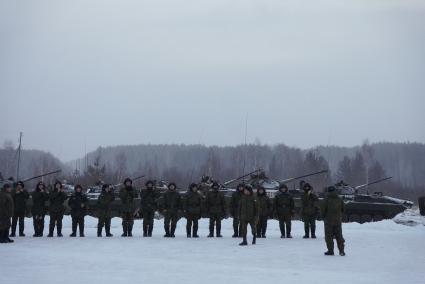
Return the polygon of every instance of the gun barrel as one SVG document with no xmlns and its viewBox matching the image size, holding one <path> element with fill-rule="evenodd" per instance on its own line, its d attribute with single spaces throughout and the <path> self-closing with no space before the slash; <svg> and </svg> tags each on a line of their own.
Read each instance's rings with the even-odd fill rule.
<svg viewBox="0 0 425 284">
<path fill-rule="evenodd" d="M 320 171 L 312 173 L 299 176 L 287 179 L 281 180 L 280 183 L 284 183 L 291 182 L 295 180 L 316 175 L 326 173 L 329 171 L 327 170 L 324 170 Z"/>
<path fill-rule="evenodd" d="M 388 177 L 380 179 L 379 179 L 365 184 L 354 187 L 354 189 L 356 189 L 357 190 L 367 186 L 379 183 L 387 180 L 392 179 L 392 177 Z"/>
<path fill-rule="evenodd" d="M 60 168 L 59 170 L 57 170 L 50 172 L 46 173 L 36 176 L 29 178 L 23 180 L 23 182 L 28 182 L 28 181 L 36 179 L 42 177 L 58 173 L 62 171 Z"/>
<path fill-rule="evenodd" d="M 223 185 L 227 185 L 239 180 L 251 175 L 260 171 L 262 170 L 260 169 L 256 169 L 256 170 L 246 174 L 234 179 L 224 182 Z"/>
</svg>

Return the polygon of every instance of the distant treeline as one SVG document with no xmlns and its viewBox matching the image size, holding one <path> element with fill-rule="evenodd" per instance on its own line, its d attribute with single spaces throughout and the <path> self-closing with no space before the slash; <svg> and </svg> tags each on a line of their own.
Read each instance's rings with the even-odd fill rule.
<svg viewBox="0 0 425 284">
<path fill-rule="evenodd" d="M 63 164 L 50 154 L 37 151 L 23 151 L 22 156 L 21 176 L 27 176 L 61 167 L 65 172 L 60 178 L 67 180 L 71 183 L 94 184 L 100 180 L 110 183 L 117 183 L 127 176 L 138 176 L 143 174 L 150 178 L 175 182 L 181 187 L 186 187 L 191 182 L 198 182 L 203 175 L 208 175 L 219 181 L 223 182 L 259 168 L 264 169 L 270 178 L 283 179 L 325 169 L 329 169 L 329 174 L 314 177 L 307 179 L 320 191 L 326 186 L 341 180 L 353 185 L 358 185 L 387 176 L 394 176 L 393 180 L 371 187 L 369 191 L 381 191 L 395 196 L 417 200 L 418 196 L 425 195 L 425 144 L 415 143 L 380 143 L 370 144 L 366 143 L 362 146 L 354 147 L 322 146 L 309 150 L 303 150 L 281 144 L 272 146 L 255 144 L 222 147 L 197 145 L 145 145 L 101 147 L 81 159 Z M 13 162 L 14 149 L 5 147 L 0 152 L 0 170 L 5 178 L 16 173 Z M 288 186 L 296 187 L 295 183 Z"/>
</svg>

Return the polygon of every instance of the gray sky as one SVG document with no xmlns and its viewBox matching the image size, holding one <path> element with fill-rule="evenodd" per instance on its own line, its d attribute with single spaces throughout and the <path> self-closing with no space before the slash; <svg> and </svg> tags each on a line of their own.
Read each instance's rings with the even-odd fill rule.
<svg viewBox="0 0 425 284">
<path fill-rule="evenodd" d="M 201 143 L 209 145 L 231 145 L 244 143 L 245 118 L 248 113 L 248 143 L 259 137 L 262 143 L 282 143 L 305 148 L 320 144 L 355 145 L 368 138 L 372 141 L 425 141 L 425 1 L 395 0 L 317 0 L 313 1 L 253 0 L 232 1 L 226 0 L 201 0 L 185 1 L 163 0 L 141 1 L 82 0 L 64 1 L 14 1 L 0 0 L 0 93 L 2 105 L 0 116 L 0 142 L 6 139 L 17 140 L 19 131 L 24 131 L 24 147 L 48 150 L 65 161 L 83 156 L 85 143 L 88 151 L 102 145 L 153 143 Z"/>
</svg>

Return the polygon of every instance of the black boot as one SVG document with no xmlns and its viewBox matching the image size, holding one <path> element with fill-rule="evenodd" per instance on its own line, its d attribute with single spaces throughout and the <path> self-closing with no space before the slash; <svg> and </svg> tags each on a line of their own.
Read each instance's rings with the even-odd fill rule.
<svg viewBox="0 0 425 284">
<path fill-rule="evenodd" d="M 8 237 L 8 230 L 7 230 L 2 234 L 4 234 L 4 238 L 7 244 L 8 243 L 12 243 L 15 241 L 11 239 Z"/>
<path fill-rule="evenodd" d="M 0 243 L 7 243 L 7 242 L 4 236 L 4 231 L 2 230 L 0 230 Z"/>
<path fill-rule="evenodd" d="M 209 228 L 209 233 L 208 238 L 210 238 L 214 237 L 214 224 L 211 222 L 210 221 Z"/>
<path fill-rule="evenodd" d="M 256 243 L 256 236 L 254 235 L 253 237 L 252 244 L 255 245 Z"/>
<path fill-rule="evenodd" d="M 19 219 L 19 236 L 21 237 L 25 237 L 24 230 L 24 217 L 20 218 Z"/>
<path fill-rule="evenodd" d="M 143 225 L 143 237 L 147 237 L 148 235 L 148 226 L 144 224 Z"/>
<path fill-rule="evenodd" d="M 171 226 L 170 236 L 171 238 L 175 238 L 175 234 L 176 226 L 177 225 L 173 224 Z"/>
<path fill-rule="evenodd" d="M 224 237 L 221 235 L 221 221 L 218 221 L 216 225 L 216 237 L 220 238 Z"/>
<path fill-rule="evenodd" d="M 193 226 L 193 235 L 192 233 L 193 238 L 199 238 L 198 233 L 197 235 L 198 229 L 198 225 L 196 222 Z"/>
<path fill-rule="evenodd" d="M 153 223 L 149 225 L 148 230 L 148 237 L 152 237 L 153 229 Z"/>
<path fill-rule="evenodd" d="M 97 232 L 97 237 L 102 237 L 102 226 L 98 225 Z"/>
<path fill-rule="evenodd" d="M 238 229 L 239 227 L 237 223 L 235 224 L 234 222 L 233 226 L 234 234 L 233 233 L 232 238 L 237 238 L 239 237 L 239 233 Z"/>
<path fill-rule="evenodd" d="M 63 237 L 62 232 L 62 223 L 61 223 L 57 225 L 57 236 L 59 237 Z"/>
<path fill-rule="evenodd" d="M 77 225 L 77 223 L 74 217 L 72 220 L 72 234 L 71 232 L 70 237 L 76 237 Z M 59 233 L 59 230 L 58 231 Z"/>
<path fill-rule="evenodd" d="M 247 244 L 247 239 L 244 235 L 243 240 L 239 245 L 242 246 L 246 246 Z"/>
<path fill-rule="evenodd" d="M 133 223 L 130 223 L 128 226 L 128 234 L 127 232 L 128 236 L 128 237 L 132 237 L 133 235 L 132 236 Z"/>
<path fill-rule="evenodd" d="M 106 224 L 105 223 L 105 227 L 106 237 L 113 237 L 113 236 L 110 232 L 110 223 Z"/>
<path fill-rule="evenodd" d="M 334 255 L 334 252 L 332 251 L 328 251 L 323 254 L 329 256 Z"/>
<path fill-rule="evenodd" d="M 169 228 L 170 227 L 166 226 L 165 226 L 164 230 L 165 228 L 165 233 L 164 237 L 167 238 L 171 237 L 170 236 L 170 233 Z"/>
<path fill-rule="evenodd" d="M 53 237 L 54 227 L 54 225 L 49 225 L 49 233 L 47 237 Z"/>
<path fill-rule="evenodd" d="M 309 224 L 306 222 L 304 222 L 305 235 L 302 237 L 305 239 L 309 238 Z"/>
<path fill-rule="evenodd" d="M 128 235 L 128 227 L 127 222 L 123 222 L 122 226 L 123 228 L 123 235 L 122 233 L 121 237 L 127 237 Z"/>
<path fill-rule="evenodd" d="M 191 226 L 190 228 L 189 223 L 186 227 L 187 238 L 191 238 Z"/>
</svg>

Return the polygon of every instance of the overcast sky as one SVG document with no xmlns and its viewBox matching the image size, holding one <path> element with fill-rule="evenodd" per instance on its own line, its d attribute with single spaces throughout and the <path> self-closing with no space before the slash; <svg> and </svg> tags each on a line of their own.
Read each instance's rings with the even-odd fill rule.
<svg viewBox="0 0 425 284">
<path fill-rule="evenodd" d="M 367 138 L 371 141 L 412 141 L 425 142 L 425 1 L 394 0 L 316 0 L 312 1 L 256 0 L 206 0 L 180 1 L 170 0 L 130 1 L 126 0 L 20 1 L 0 0 L 0 86 L 1 104 L 0 144 L 7 138 L 16 142 L 20 131 L 24 131 L 24 147 L 47 150 L 65 161 L 83 156 L 86 144 L 88 152 L 99 146 L 148 143 L 200 143 L 210 145 L 233 145 L 244 143 L 245 118 L 248 117 L 248 142 L 253 142 L 257 136 L 263 144 L 282 143 L 305 148 L 320 144 L 357 145 Z"/>
</svg>

